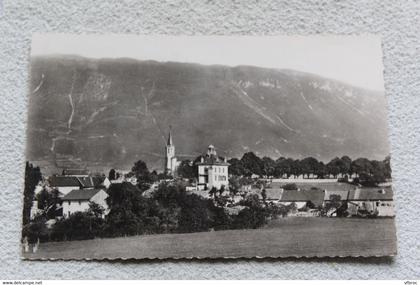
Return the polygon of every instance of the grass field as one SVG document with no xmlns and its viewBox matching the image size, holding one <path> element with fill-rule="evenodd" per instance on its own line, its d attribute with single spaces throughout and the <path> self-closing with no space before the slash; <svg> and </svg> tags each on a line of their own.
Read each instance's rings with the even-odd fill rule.
<svg viewBox="0 0 420 285">
<path fill-rule="evenodd" d="M 100 259 L 107 258 L 111 259 L 122 258 L 179 258 L 198 257 L 202 258 L 233 257 L 253 257 L 328 256 L 380 256 L 396 254 L 396 241 L 394 219 L 382 219 L 310 218 L 295 217 L 275 220 L 263 228 L 254 230 L 236 230 L 182 234 L 170 234 L 87 240 L 81 241 L 42 243 L 36 253 L 25 253 L 23 257 L 31 259 Z"/>
</svg>

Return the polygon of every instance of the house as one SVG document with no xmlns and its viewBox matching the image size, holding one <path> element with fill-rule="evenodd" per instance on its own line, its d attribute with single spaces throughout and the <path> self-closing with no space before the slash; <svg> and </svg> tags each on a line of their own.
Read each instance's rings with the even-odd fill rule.
<svg viewBox="0 0 420 285">
<path fill-rule="evenodd" d="M 393 193 L 391 187 L 365 187 L 359 188 L 359 187 L 349 192 L 347 212 L 352 216 L 367 216 L 374 215 L 372 216 L 392 217 L 396 214 L 394 212 Z"/>
<path fill-rule="evenodd" d="M 63 196 L 69 193 L 73 190 L 84 189 L 91 189 L 95 188 L 95 183 L 92 177 L 90 176 L 85 177 L 67 176 L 51 176 L 49 179 L 49 186 L 54 189 L 55 189 L 59 190 L 60 196 Z"/>
<path fill-rule="evenodd" d="M 321 207 L 324 201 L 325 191 L 318 189 L 314 189 L 312 190 L 283 190 L 279 203 L 286 206 L 292 203 L 295 203 L 298 210 L 307 206 L 309 202 L 315 207 Z"/>
<path fill-rule="evenodd" d="M 106 202 L 108 195 L 104 190 L 100 189 L 84 189 L 80 190 L 73 190 L 66 195 L 62 198 L 63 216 L 67 217 L 76 212 L 83 212 L 89 209 L 89 203 L 94 202 L 102 206 L 105 210 L 105 215 L 108 210 L 108 206 Z"/>
<path fill-rule="evenodd" d="M 213 145 L 209 145 L 207 152 L 207 154 L 200 157 L 200 161 L 196 164 L 198 167 L 198 182 L 197 186 L 199 190 L 208 190 L 214 187 L 217 189 L 224 187 L 227 189 L 229 185 L 228 174 L 228 168 L 229 164 L 226 159 L 218 156 L 215 149 Z"/>
</svg>

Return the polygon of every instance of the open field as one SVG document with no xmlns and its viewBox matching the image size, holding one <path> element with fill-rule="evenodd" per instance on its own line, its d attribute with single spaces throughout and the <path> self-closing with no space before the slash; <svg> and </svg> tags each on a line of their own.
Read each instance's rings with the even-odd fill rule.
<svg viewBox="0 0 420 285">
<path fill-rule="evenodd" d="M 25 253 L 23 257 L 31 259 L 71 259 L 162 258 L 175 258 L 198 257 L 202 258 L 235 257 L 256 257 L 325 256 L 383 256 L 396 254 L 395 224 L 393 219 L 320 218 L 309 218 L 295 217 L 275 220 L 263 228 L 255 230 L 236 230 L 182 234 L 172 234 L 140 236 L 79 241 L 45 243 L 40 245 L 38 252 L 34 253 Z"/>
</svg>

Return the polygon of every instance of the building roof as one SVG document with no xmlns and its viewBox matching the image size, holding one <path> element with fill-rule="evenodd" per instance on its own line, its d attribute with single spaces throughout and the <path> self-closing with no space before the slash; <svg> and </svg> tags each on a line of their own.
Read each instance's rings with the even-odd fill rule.
<svg viewBox="0 0 420 285">
<path fill-rule="evenodd" d="M 309 190 L 314 187 L 317 188 L 324 190 L 333 191 L 349 191 L 356 188 L 356 186 L 348 183 L 334 182 L 295 182 L 292 180 L 289 182 L 273 182 L 269 185 L 273 188 L 280 188 L 287 184 L 292 184 L 290 183 L 296 184 L 299 189 L 302 189 Z"/>
<path fill-rule="evenodd" d="M 319 206 L 322 205 L 324 198 L 325 192 L 322 190 L 284 190 L 280 200 L 282 202 L 304 202 L 311 201 L 315 206 Z"/>
<path fill-rule="evenodd" d="M 269 200 L 280 200 L 280 199 L 282 195 L 283 189 L 279 188 L 274 189 L 270 188 L 265 188 L 266 194 L 266 199 Z M 245 191 L 249 194 L 257 194 L 262 200 L 262 189 L 258 188 L 250 188 L 250 189 Z"/>
<path fill-rule="evenodd" d="M 171 129 L 169 132 L 167 143 L 168 147 L 169 146 L 173 145 L 172 134 L 171 133 Z"/>
<path fill-rule="evenodd" d="M 95 178 L 90 176 L 86 177 L 68 176 L 51 176 L 49 179 L 50 186 L 53 187 L 75 187 L 88 188 L 92 188 L 101 184 L 102 180 L 99 179 L 101 178 Z"/>
<path fill-rule="evenodd" d="M 68 176 L 84 176 L 89 175 L 89 172 L 85 169 L 64 169 L 63 173 Z"/>
<path fill-rule="evenodd" d="M 93 181 L 92 177 L 88 176 L 89 177 L 77 177 L 81 183 L 83 188 L 93 188 L 95 186 Z"/>
<path fill-rule="evenodd" d="M 355 201 L 360 200 L 366 201 L 379 200 L 392 200 L 393 198 L 393 192 L 391 187 L 361 187 L 363 188 L 358 188 L 351 191 L 350 190 L 349 196 L 349 200 Z"/>
<path fill-rule="evenodd" d="M 83 187 L 82 183 L 81 182 L 77 177 L 71 176 L 52 176 L 48 179 L 51 187 Z"/>
<path fill-rule="evenodd" d="M 267 200 L 280 200 L 282 196 L 284 190 L 280 188 L 266 188 L 265 191 L 266 189 Z"/>
<path fill-rule="evenodd" d="M 94 187 L 98 187 L 98 186 L 102 185 L 102 184 L 107 177 L 103 176 L 104 177 L 99 176 L 96 176 L 92 177 L 92 179 Z"/>
<path fill-rule="evenodd" d="M 230 164 L 224 161 L 224 158 L 216 155 L 206 155 L 208 154 L 200 156 L 200 161 L 195 164 L 200 165 L 214 165 L 229 166 Z"/>
<path fill-rule="evenodd" d="M 80 190 L 73 190 L 66 195 L 61 199 L 64 201 L 68 201 L 77 200 L 79 201 L 84 200 L 89 200 L 98 193 L 102 189 L 84 189 Z"/>
<path fill-rule="evenodd" d="M 349 196 L 350 191 L 348 190 L 326 190 L 324 200 L 331 200 L 331 196 L 333 195 L 340 196 L 340 200 L 347 200 L 347 199 Z"/>
</svg>

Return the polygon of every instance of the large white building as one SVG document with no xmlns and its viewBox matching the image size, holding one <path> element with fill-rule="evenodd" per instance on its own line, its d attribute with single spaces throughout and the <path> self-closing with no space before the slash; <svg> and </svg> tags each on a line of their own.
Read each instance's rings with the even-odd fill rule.
<svg viewBox="0 0 420 285">
<path fill-rule="evenodd" d="M 165 164 L 165 173 L 172 175 L 176 175 L 176 171 L 180 163 L 177 159 L 175 155 L 175 147 L 173 143 L 171 131 L 169 131 L 169 133 L 167 143 L 165 147 L 166 151 Z"/>
<path fill-rule="evenodd" d="M 228 165 L 226 158 L 222 158 L 218 156 L 215 149 L 213 145 L 209 145 L 207 152 L 207 155 L 201 156 L 200 160 L 197 164 L 198 168 L 198 179 L 197 188 L 200 190 L 209 190 L 214 187 L 218 189 L 225 187 L 227 190 L 229 185 L 228 174 Z"/>
</svg>

